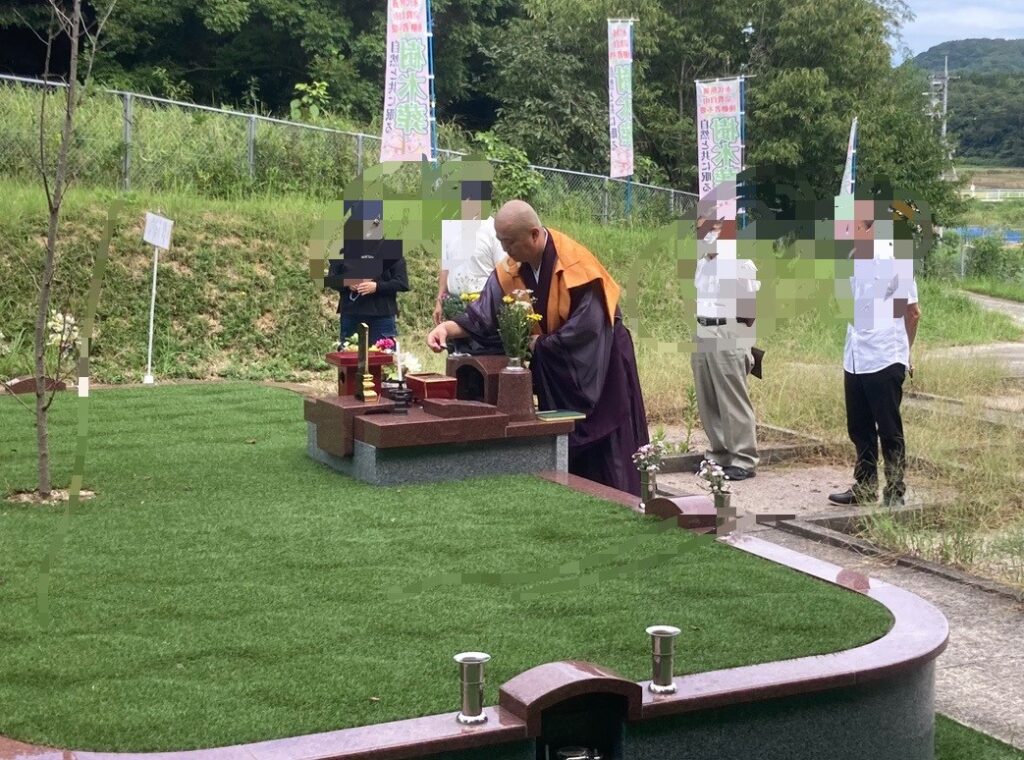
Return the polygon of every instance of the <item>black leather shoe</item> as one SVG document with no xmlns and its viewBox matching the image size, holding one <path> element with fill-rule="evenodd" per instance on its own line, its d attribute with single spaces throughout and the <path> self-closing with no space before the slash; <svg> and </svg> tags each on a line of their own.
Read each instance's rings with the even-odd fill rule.
<svg viewBox="0 0 1024 760">
<path fill-rule="evenodd" d="M 859 506 L 869 504 L 876 504 L 878 495 L 856 492 L 851 488 L 843 492 L 835 493 L 829 495 L 828 500 L 830 503 L 841 506 Z"/>
<path fill-rule="evenodd" d="M 888 508 L 899 507 L 905 506 L 905 500 L 903 495 L 885 494 L 883 497 L 883 505 Z"/>
<path fill-rule="evenodd" d="M 723 468 L 724 474 L 732 481 L 738 481 L 753 478 L 757 475 L 753 469 L 747 469 L 735 466 L 728 466 Z"/>
</svg>

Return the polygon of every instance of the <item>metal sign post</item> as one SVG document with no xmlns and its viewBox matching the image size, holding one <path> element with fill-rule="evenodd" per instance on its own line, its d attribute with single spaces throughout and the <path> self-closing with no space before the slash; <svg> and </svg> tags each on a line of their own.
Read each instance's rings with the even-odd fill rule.
<svg viewBox="0 0 1024 760">
<path fill-rule="evenodd" d="M 158 215 L 147 212 L 144 233 L 144 242 L 150 243 L 153 247 L 153 268 L 148 341 L 147 368 L 143 381 L 144 384 L 154 384 L 154 378 L 152 372 L 152 363 L 155 311 L 155 303 L 157 287 L 157 274 L 159 253 L 160 249 L 169 250 L 173 221 Z"/>
</svg>

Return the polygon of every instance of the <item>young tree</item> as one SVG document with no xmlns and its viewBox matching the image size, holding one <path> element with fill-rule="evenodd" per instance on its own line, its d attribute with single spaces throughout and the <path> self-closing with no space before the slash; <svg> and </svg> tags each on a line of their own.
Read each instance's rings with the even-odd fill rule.
<svg viewBox="0 0 1024 760">
<path fill-rule="evenodd" d="M 38 462 L 38 493 L 43 500 L 51 497 L 50 465 L 48 427 L 48 412 L 55 396 L 55 389 L 51 388 L 47 399 L 46 349 L 52 330 L 50 312 L 54 281 L 59 261 L 59 230 L 62 206 L 67 191 L 75 178 L 73 152 L 76 111 L 87 88 L 102 29 L 113 9 L 115 0 L 111 0 L 105 7 L 96 7 L 96 17 L 91 21 L 83 14 L 82 0 L 49 0 L 49 20 L 43 41 L 46 47 L 44 79 L 48 79 L 55 44 L 59 41 L 68 43 L 68 73 L 66 85 L 58 90 L 63 93 L 63 112 L 60 118 L 60 137 L 55 158 L 49 152 L 47 142 L 47 105 L 52 96 L 49 88 L 43 88 L 40 108 L 38 169 L 47 200 L 48 220 L 46 243 L 42 265 L 42 275 L 38 281 L 38 307 L 35 324 L 34 339 L 35 413 L 36 417 Z M 55 376 L 59 378 L 61 363 L 66 356 L 66 345 L 70 336 L 66 316 L 57 327 L 60 337 L 57 354 Z"/>
</svg>

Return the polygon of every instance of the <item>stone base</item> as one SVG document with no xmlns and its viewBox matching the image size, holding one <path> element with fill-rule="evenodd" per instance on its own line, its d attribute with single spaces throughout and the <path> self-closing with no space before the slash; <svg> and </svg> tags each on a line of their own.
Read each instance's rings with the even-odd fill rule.
<svg viewBox="0 0 1024 760">
<path fill-rule="evenodd" d="M 399 485 L 413 483 L 439 482 L 486 476 L 512 474 L 533 474 L 547 470 L 568 472 L 568 435 L 498 439 L 461 444 L 450 443 L 434 446 L 415 446 L 396 448 L 378 448 L 355 439 L 352 457 L 339 457 L 324 451 L 317 446 L 317 425 L 307 421 L 307 452 L 310 457 L 343 474 L 374 485 Z"/>
</svg>

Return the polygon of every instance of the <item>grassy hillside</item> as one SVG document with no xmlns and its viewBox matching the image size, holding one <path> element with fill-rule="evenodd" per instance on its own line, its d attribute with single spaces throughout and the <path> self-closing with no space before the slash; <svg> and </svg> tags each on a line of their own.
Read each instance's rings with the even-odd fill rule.
<svg viewBox="0 0 1024 760">
<path fill-rule="evenodd" d="M 336 341 L 335 294 L 309 278 L 306 251 L 315 224 L 327 206 L 321 202 L 295 198 L 276 199 L 212 200 L 172 194 L 145 196 L 129 195 L 114 237 L 98 312 L 99 337 L 93 343 L 92 373 L 97 381 L 139 381 L 145 370 L 152 252 L 141 240 L 144 211 L 155 210 L 175 220 L 173 249 L 161 258 L 155 332 L 154 373 L 163 378 L 302 379 L 328 375 L 322 357 Z M 691 334 L 692 279 L 682 274 L 666 246 L 650 246 L 665 234 L 646 227 L 605 226 L 548 218 L 544 220 L 591 247 L 628 291 L 622 304 L 640 348 L 642 380 L 653 417 L 679 415 L 690 379 L 689 358 L 685 345 Z M 0 180 L 0 237 L 5 255 L 0 258 L 0 330 L 18 347 L 0 358 L 0 376 L 28 373 L 34 308 L 33 272 L 38 268 L 44 244 L 45 204 L 39 187 Z M 113 194 L 79 189 L 68 196 L 62 230 L 63 248 L 54 304 L 81 318 L 91 265 Z M 786 358 L 836 369 L 841 359 L 845 320 L 833 314 L 808 315 L 771 324 L 787 305 L 784 298 L 775 307 L 764 301 L 759 335 L 768 350 L 775 382 L 783 374 L 778 366 Z M 924 282 L 921 286 L 926 315 L 919 336 L 925 346 L 1011 339 L 1020 333 L 1007 321 L 983 315 L 944 285 Z M 441 369 L 440 357 L 428 357 L 423 343 L 436 290 L 437 258 L 419 247 L 406 251 L 412 290 L 400 297 L 400 330 L 410 348 L 433 369 Z"/>
</svg>

